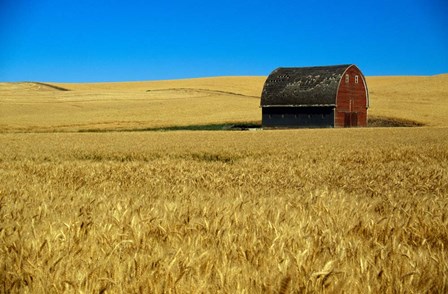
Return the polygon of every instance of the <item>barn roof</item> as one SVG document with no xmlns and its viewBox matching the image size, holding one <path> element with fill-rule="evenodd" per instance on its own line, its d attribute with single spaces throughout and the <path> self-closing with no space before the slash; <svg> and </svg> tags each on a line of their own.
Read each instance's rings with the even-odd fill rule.
<svg viewBox="0 0 448 294">
<path fill-rule="evenodd" d="M 269 75 L 264 85 L 261 100 L 261 107 L 272 106 L 332 106 L 336 105 L 336 97 L 339 83 L 345 71 L 352 65 L 346 65 L 325 66 L 313 67 L 278 68 Z"/>
</svg>

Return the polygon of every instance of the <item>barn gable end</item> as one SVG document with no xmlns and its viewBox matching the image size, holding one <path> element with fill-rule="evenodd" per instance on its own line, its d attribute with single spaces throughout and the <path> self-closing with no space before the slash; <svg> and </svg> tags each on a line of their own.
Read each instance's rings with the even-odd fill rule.
<svg viewBox="0 0 448 294">
<path fill-rule="evenodd" d="M 266 80 L 261 97 L 262 117 L 263 128 L 294 128 L 367 126 L 368 94 L 364 76 L 355 65 L 338 65 L 336 66 L 292 68 L 279 68 L 273 71 Z"/>
</svg>

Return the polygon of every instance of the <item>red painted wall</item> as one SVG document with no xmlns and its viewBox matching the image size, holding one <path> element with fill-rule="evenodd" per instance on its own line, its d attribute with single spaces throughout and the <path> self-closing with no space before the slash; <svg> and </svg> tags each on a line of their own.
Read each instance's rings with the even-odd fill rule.
<svg viewBox="0 0 448 294">
<path fill-rule="evenodd" d="M 335 127 L 363 127 L 367 126 L 367 111 L 368 99 L 364 77 L 361 72 L 357 67 L 353 65 L 347 69 L 340 82 L 336 100 L 335 119 Z M 348 75 L 348 82 L 346 82 L 346 75 Z M 357 75 L 358 77 L 358 82 L 355 81 Z"/>
</svg>

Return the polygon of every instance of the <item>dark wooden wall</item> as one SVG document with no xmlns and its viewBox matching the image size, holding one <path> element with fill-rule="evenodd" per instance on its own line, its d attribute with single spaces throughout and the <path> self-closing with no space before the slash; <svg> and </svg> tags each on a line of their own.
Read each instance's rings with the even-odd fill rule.
<svg viewBox="0 0 448 294">
<path fill-rule="evenodd" d="M 334 107 L 262 107 L 262 124 L 263 128 L 323 128 L 334 127 Z"/>
<path fill-rule="evenodd" d="M 357 67 L 352 66 L 347 69 L 340 82 L 339 89 L 337 94 L 336 103 L 337 104 L 335 112 L 335 127 L 362 127 L 367 126 L 367 94 L 365 82 L 361 73 Z M 347 84 L 345 74 L 348 74 L 349 78 Z M 358 76 L 358 82 L 357 84 L 354 77 Z"/>
</svg>

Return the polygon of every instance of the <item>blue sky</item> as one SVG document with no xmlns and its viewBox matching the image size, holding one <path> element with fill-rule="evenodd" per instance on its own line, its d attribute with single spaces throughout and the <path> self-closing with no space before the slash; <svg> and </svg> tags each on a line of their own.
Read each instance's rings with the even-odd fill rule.
<svg viewBox="0 0 448 294">
<path fill-rule="evenodd" d="M 448 72 L 448 0 L 353 1 L 349 0 L 332 1 L 320 0 L 294 1 L 194 0 L 188 1 L 172 0 L 142 1 L 136 0 L 120 1 L 108 0 L 0 0 L 0 81 L 84 82 L 150 80 L 239 75 L 267 75 L 278 66 L 305 66 L 355 63 L 367 75 L 432 75 Z"/>
</svg>

